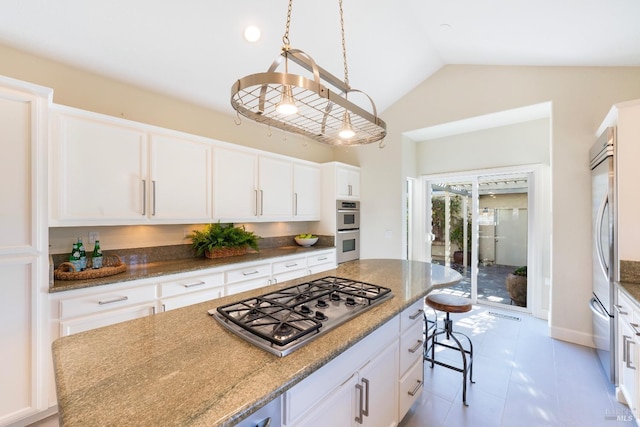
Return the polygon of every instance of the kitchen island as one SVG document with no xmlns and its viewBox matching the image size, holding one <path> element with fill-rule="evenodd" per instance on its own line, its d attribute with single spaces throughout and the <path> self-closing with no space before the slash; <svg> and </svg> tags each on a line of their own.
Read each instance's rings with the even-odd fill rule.
<svg viewBox="0 0 640 427">
<path fill-rule="evenodd" d="M 422 262 L 381 259 L 354 261 L 339 265 L 337 269 L 275 285 L 194 305 L 180 309 L 61 338 L 53 342 L 53 356 L 61 426 L 106 425 L 169 425 L 220 426 L 233 425 L 283 393 L 338 356 L 434 289 L 458 283 L 462 277 L 452 269 Z M 316 339 L 285 357 L 279 357 L 260 349 L 229 332 L 208 315 L 207 311 L 221 305 L 324 276 L 338 276 L 391 288 L 394 297 Z"/>
</svg>

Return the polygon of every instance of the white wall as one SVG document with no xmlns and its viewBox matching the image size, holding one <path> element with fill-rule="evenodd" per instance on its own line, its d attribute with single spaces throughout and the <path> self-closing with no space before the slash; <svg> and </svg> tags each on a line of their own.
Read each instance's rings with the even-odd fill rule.
<svg viewBox="0 0 640 427">
<path fill-rule="evenodd" d="M 400 258 L 402 254 L 402 196 L 405 178 L 403 174 L 403 133 L 439 124 L 550 101 L 554 107 L 551 122 L 552 214 L 553 218 L 550 322 L 552 336 L 590 345 L 591 322 L 588 307 L 591 290 L 590 254 L 590 174 L 588 164 L 588 151 L 594 140 L 595 132 L 612 105 L 622 101 L 640 98 L 640 68 L 525 67 L 450 65 L 444 67 L 383 113 L 382 117 L 388 124 L 387 148 L 380 150 L 374 146 L 360 147 L 357 154 L 360 166 L 366 171 L 362 176 L 362 210 L 363 258 L 382 257 Z M 392 239 L 384 239 L 385 229 L 392 230 Z"/>
</svg>

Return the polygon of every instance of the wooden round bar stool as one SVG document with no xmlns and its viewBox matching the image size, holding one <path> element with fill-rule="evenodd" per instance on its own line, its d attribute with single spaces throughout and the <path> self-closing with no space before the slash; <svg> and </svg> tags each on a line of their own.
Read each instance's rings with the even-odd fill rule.
<svg viewBox="0 0 640 427">
<path fill-rule="evenodd" d="M 431 368 L 436 364 L 440 365 L 459 372 L 463 373 L 463 394 L 462 396 L 464 405 L 468 406 L 466 399 L 466 393 L 467 375 L 469 378 L 469 382 L 474 384 L 473 377 L 473 345 L 471 339 L 466 335 L 460 332 L 453 331 L 453 323 L 450 318 L 450 313 L 463 313 L 472 310 L 472 305 L 468 299 L 444 293 L 436 293 L 427 295 L 424 303 L 435 310 L 446 313 L 444 321 L 444 328 L 438 328 L 436 319 L 436 328 L 426 322 L 427 337 L 426 335 L 424 350 L 424 360 L 431 362 Z M 436 345 L 459 351 L 462 357 L 462 367 L 454 366 L 435 359 L 435 347 Z M 469 349 L 465 349 L 460 341 L 456 336 L 464 337 L 469 342 Z M 439 342 L 437 338 L 443 334 L 448 342 Z"/>
</svg>

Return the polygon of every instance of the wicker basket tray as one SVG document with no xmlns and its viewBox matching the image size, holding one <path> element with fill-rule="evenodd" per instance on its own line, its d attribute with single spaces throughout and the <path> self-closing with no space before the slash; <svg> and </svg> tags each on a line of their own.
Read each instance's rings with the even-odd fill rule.
<svg viewBox="0 0 640 427">
<path fill-rule="evenodd" d="M 62 280 L 84 280 L 110 276 L 126 271 L 126 266 L 118 255 L 105 255 L 103 258 L 103 266 L 98 269 L 91 269 L 91 260 L 89 257 L 88 262 L 87 269 L 83 271 L 76 271 L 75 266 L 69 262 L 62 263 L 55 269 L 54 274 L 55 279 Z"/>
</svg>

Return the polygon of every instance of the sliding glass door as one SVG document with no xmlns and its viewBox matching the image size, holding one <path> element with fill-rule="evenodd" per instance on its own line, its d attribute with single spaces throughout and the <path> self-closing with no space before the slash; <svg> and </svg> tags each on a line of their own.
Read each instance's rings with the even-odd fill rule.
<svg viewBox="0 0 640 427">
<path fill-rule="evenodd" d="M 430 215 L 431 229 L 429 235 L 428 261 L 448 266 L 463 274 L 464 281 L 446 291 L 470 298 L 475 303 L 502 304 L 527 308 L 526 268 L 528 263 L 529 233 L 529 173 L 506 174 L 450 176 L 445 180 L 428 179 L 426 183 L 427 191 L 427 211 Z"/>
</svg>

